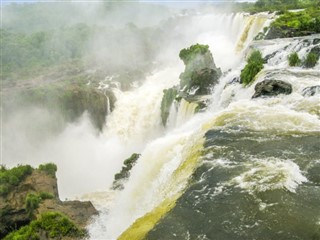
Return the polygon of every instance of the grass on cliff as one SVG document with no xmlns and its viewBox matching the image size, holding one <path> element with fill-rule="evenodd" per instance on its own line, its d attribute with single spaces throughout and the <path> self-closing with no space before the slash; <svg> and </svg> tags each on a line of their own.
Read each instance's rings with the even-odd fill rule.
<svg viewBox="0 0 320 240">
<path fill-rule="evenodd" d="M 65 237 L 70 237 L 78 239 L 84 238 L 86 236 L 86 232 L 83 230 L 78 228 L 69 218 L 62 214 L 57 212 L 47 212 L 43 213 L 39 219 L 31 222 L 28 226 L 23 227 L 18 230 L 11 233 L 4 238 L 4 240 L 27 240 L 25 239 L 32 240 L 40 240 L 42 235 L 47 235 L 51 239 L 62 239 Z"/>
<path fill-rule="evenodd" d="M 51 199 L 55 196 L 50 193 L 45 192 L 41 192 L 37 194 L 32 193 L 28 193 L 28 194 L 25 200 L 25 204 L 26 210 L 30 217 L 31 216 L 32 216 L 34 212 L 39 206 L 39 205 L 42 201 L 46 199 Z"/>
<path fill-rule="evenodd" d="M 55 177 L 55 174 L 57 170 L 57 166 L 53 163 L 46 163 L 48 164 L 43 164 L 39 165 L 39 168 L 37 168 L 41 171 L 43 171 L 49 175 L 53 177 Z"/>
<path fill-rule="evenodd" d="M 241 83 L 244 83 L 242 84 L 247 85 L 253 81 L 255 77 L 263 68 L 264 60 L 260 51 L 256 50 L 252 52 L 248 59 L 248 62 L 246 66 L 242 70 L 240 75 Z"/>
<path fill-rule="evenodd" d="M 0 167 L 0 196 L 4 196 L 10 192 L 13 188 L 19 185 L 19 183 L 23 181 L 26 177 L 32 173 L 33 169 L 30 165 L 23 165 L 25 166 L 20 165 L 11 169 L 7 169 L 3 166 Z"/>
<path fill-rule="evenodd" d="M 0 196 L 5 196 L 12 190 L 22 182 L 27 176 L 31 175 L 34 169 L 29 165 L 19 165 L 8 170 L 5 166 L 0 166 Z M 52 163 L 47 163 L 49 164 L 44 164 L 40 165 L 38 169 L 41 171 L 43 171 L 47 174 L 51 176 L 55 176 L 55 172 L 57 171 L 57 167 L 56 165 Z M 44 193 L 39 197 L 47 198 L 46 193 Z"/>
</svg>

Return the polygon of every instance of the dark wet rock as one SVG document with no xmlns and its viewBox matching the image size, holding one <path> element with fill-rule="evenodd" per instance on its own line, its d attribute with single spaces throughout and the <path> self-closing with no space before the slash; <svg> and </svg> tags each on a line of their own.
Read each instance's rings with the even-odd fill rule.
<svg viewBox="0 0 320 240">
<path fill-rule="evenodd" d="M 315 53 L 319 58 L 320 54 L 320 46 L 317 46 L 313 47 L 310 51 L 311 53 Z"/>
<path fill-rule="evenodd" d="M 303 96 L 308 97 L 313 96 L 319 94 L 320 94 L 320 85 L 315 85 L 317 86 L 306 87 L 308 88 L 303 89 L 302 94 Z"/>
<path fill-rule="evenodd" d="M 261 82 L 260 82 L 255 85 L 255 94 L 251 97 L 254 98 L 255 98 L 263 96 L 269 97 L 271 96 L 275 96 L 281 94 L 285 94 L 287 95 L 292 93 L 292 88 L 291 84 L 285 82 L 280 80 L 265 80 Z"/>
<path fill-rule="evenodd" d="M 313 41 L 314 46 L 315 45 L 319 43 L 320 43 L 320 38 L 315 38 Z"/>
<path fill-rule="evenodd" d="M 302 36 L 306 36 L 311 35 L 317 33 L 311 30 L 302 30 L 296 29 L 292 27 L 284 26 L 279 27 L 271 26 L 265 37 L 266 40 L 281 38 L 289 38 Z"/>
</svg>

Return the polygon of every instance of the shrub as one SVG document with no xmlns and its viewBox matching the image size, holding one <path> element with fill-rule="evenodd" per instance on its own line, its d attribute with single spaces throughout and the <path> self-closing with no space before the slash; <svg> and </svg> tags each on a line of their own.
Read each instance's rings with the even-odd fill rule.
<svg viewBox="0 0 320 240">
<path fill-rule="evenodd" d="M 43 171 L 47 173 L 49 175 L 55 177 L 55 174 L 57 170 L 57 166 L 53 163 L 50 163 L 46 164 L 41 164 L 38 169 L 41 171 Z"/>
<path fill-rule="evenodd" d="M 18 230 L 11 233 L 4 238 L 6 240 L 12 240 L 21 239 L 36 240 L 40 239 L 40 231 L 43 235 L 43 230 L 47 236 L 51 239 L 62 239 L 66 237 L 81 238 L 86 237 L 86 232 L 80 229 L 68 218 L 62 214 L 57 212 L 47 212 L 43 213 L 39 219 L 31 222 L 28 226 L 23 227 Z"/>
<path fill-rule="evenodd" d="M 301 61 L 297 53 L 295 52 L 292 53 L 288 56 L 289 66 L 299 66 L 301 63 Z"/>
<path fill-rule="evenodd" d="M 26 210 L 30 217 L 33 214 L 34 210 L 38 208 L 39 206 L 39 202 L 40 204 L 41 199 L 38 195 L 30 193 L 29 193 L 26 198 L 25 203 Z"/>
<path fill-rule="evenodd" d="M 32 173 L 33 169 L 30 165 L 20 165 L 11 169 L 7 169 L 3 166 L 1 166 L 0 171 L 0 196 L 4 196 L 9 193 L 9 192 L 29 175 Z"/>
<path fill-rule="evenodd" d="M 316 53 L 312 52 L 309 52 L 307 55 L 303 65 L 307 68 L 311 68 L 315 66 L 317 64 L 319 57 Z"/>
<path fill-rule="evenodd" d="M 49 199 L 53 199 L 54 197 L 54 195 L 50 193 L 46 192 L 41 192 L 40 191 L 39 196 L 41 200 Z"/>
<path fill-rule="evenodd" d="M 191 61 L 194 57 L 198 55 L 202 55 L 209 51 L 209 46 L 207 45 L 195 44 L 188 48 L 182 49 L 179 54 L 180 59 L 186 64 Z"/>
<path fill-rule="evenodd" d="M 248 63 L 247 64 L 242 70 L 240 75 L 241 83 L 244 83 L 242 84 L 247 85 L 253 81 L 255 77 L 263 68 L 264 58 L 263 60 L 262 55 L 260 51 L 256 50 L 252 52 L 248 59 Z"/>
</svg>

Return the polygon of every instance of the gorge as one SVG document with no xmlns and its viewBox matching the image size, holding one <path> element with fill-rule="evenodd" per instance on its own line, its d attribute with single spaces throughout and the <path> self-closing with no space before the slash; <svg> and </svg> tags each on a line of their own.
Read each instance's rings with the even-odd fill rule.
<svg viewBox="0 0 320 240">
<path fill-rule="evenodd" d="M 12 167 L 18 164 L 29 164 L 35 167 L 48 161 L 56 164 L 60 199 L 90 200 L 99 212 L 87 226 L 88 239 L 98 240 L 121 239 L 200 239 L 204 240 L 221 239 L 229 240 L 238 239 L 320 239 L 320 167 L 319 150 L 320 112 L 319 95 L 320 64 L 317 60 L 312 68 L 306 65 L 309 53 L 314 53 L 318 60 L 320 55 L 320 33 L 277 39 L 273 30 L 269 36 L 270 26 L 278 17 L 274 12 L 264 12 L 252 14 L 240 12 L 223 12 L 207 7 L 185 12 L 176 10 L 175 14 L 154 24 L 164 33 L 155 36 L 164 42 L 153 61 L 143 73 L 135 74 L 128 70 L 126 77 L 113 71 L 99 72 L 78 70 L 77 76 L 87 76 L 80 87 L 72 84 L 79 84 L 72 74 L 71 85 L 62 80 L 66 75 L 55 78 L 39 92 L 36 80 L 23 83 L 19 82 L 13 87 L 6 83 L 2 92 L 3 106 L 10 110 L 24 102 L 28 107 L 17 109 L 3 118 L 3 131 L 2 164 Z M 247 66 L 254 51 L 261 52 L 261 66 L 250 82 L 245 82 L 240 77 Z M 26 91 L 33 89 L 30 107 L 24 97 L 16 103 L 15 98 L 21 94 L 20 88 Z M 289 56 L 296 52 L 301 63 L 290 67 Z M 131 65 L 135 64 L 134 54 L 128 56 Z M 38 127 L 51 130 L 47 133 L 39 132 Z M 143 64 L 138 59 L 137 65 L 140 69 Z M 45 74 L 42 78 L 51 81 Z"/>
</svg>

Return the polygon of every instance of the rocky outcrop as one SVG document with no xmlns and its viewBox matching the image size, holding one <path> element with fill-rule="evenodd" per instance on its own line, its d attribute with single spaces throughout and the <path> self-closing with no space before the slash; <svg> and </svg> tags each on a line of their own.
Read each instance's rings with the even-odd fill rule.
<svg viewBox="0 0 320 240">
<path fill-rule="evenodd" d="M 206 107 L 206 103 L 203 99 L 203 96 L 210 94 L 211 91 L 214 85 L 218 84 L 218 80 L 222 74 L 220 68 L 217 68 L 215 64 L 211 53 L 208 45 L 195 44 L 188 48 L 181 50 L 179 55 L 180 59 L 184 62 L 185 66 L 185 70 L 180 75 L 180 81 L 179 85 L 169 89 L 165 89 L 161 104 L 161 117 L 163 125 L 165 126 L 170 112 L 171 107 L 174 101 L 179 103 L 182 98 L 188 102 L 197 103 L 196 111 L 200 111 Z"/>
<path fill-rule="evenodd" d="M 302 95 L 305 97 L 308 97 L 313 96 L 319 94 L 320 94 L 320 85 L 315 85 L 317 86 L 306 87 L 308 88 L 303 89 Z"/>
<path fill-rule="evenodd" d="M 140 154 L 134 153 L 129 157 L 129 158 L 125 160 L 122 168 L 120 172 L 115 175 L 114 180 L 112 187 L 114 190 L 119 189 L 123 189 L 123 184 L 130 176 L 130 172 L 133 167 L 136 163 L 138 159 L 140 156 Z"/>
<path fill-rule="evenodd" d="M 4 110 L 7 116 L 10 115 L 10 109 L 15 108 L 19 108 L 37 107 L 47 109 L 53 113 L 59 113 L 66 122 L 72 122 L 76 120 L 86 111 L 89 113 L 89 116 L 93 124 L 97 129 L 102 130 L 109 110 L 112 111 L 116 100 L 115 96 L 111 90 L 98 89 L 94 86 L 83 84 L 63 84 L 55 83 L 42 86 L 33 86 L 29 88 L 13 89 L 4 92 L 2 97 Z"/>
<path fill-rule="evenodd" d="M 262 97 L 268 97 L 275 96 L 281 94 L 291 94 L 292 90 L 292 88 L 291 84 L 285 82 L 280 80 L 265 80 L 261 82 L 260 82 L 255 85 L 255 92 L 252 98 Z"/>
<path fill-rule="evenodd" d="M 171 106 L 178 96 L 178 88 L 176 87 L 171 87 L 173 88 L 165 89 L 163 92 L 163 97 L 161 103 L 161 116 L 162 124 L 165 126 L 167 122 L 168 117 L 170 112 Z"/>
<path fill-rule="evenodd" d="M 269 40 L 269 39 L 284 38 L 290 38 L 295 37 L 306 36 L 318 33 L 311 30 L 301 30 L 291 27 L 287 26 L 283 26 L 279 27 L 272 26 L 268 32 L 267 33 L 264 39 Z"/>
<path fill-rule="evenodd" d="M 180 91 L 181 91 L 189 95 L 205 95 L 209 93 L 212 87 L 216 84 L 221 75 L 221 69 L 217 68 L 215 64 L 211 53 L 208 45 L 203 45 L 197 44 L 193 45 L 189 48 L 181 50 L 179 56 L 185 65 L 185 70 L 180 76 Z"/>
<path fill-rule="evenodd" d="M 88 224 L 91 217 L 98 213 L 91 202 L 69 201 L 62 202 L 59 198 L 58 191 L 57 180 L 54 172 L 52 175 L 52 166 L 56 166 L 52 164 L 50 165 L 41 165 L 44 167 L 37 169 L 32 169 L 32 171 L 19 179 L 18 181 L 14 181 L 14 187 L 9 190 L 10 191 L 1 192 L 0 199 L 0 216 L 0 237 L 2 238 L 10 232 L 29 224 L 29 223 L 38 219 L 44 214 L 48 212 L 55 212 L 62 213 L 78 226 L 79 228 L 83 228 Z M 1 168 L 1 189 L 6 186 L 6 181 L 8 186 L 12 183 L 10 179 L 19 176 L 20 167 L 16 167 L 14 171 Z M 7 176 L 12 176 L 8 178 Z"/>
</svg>

